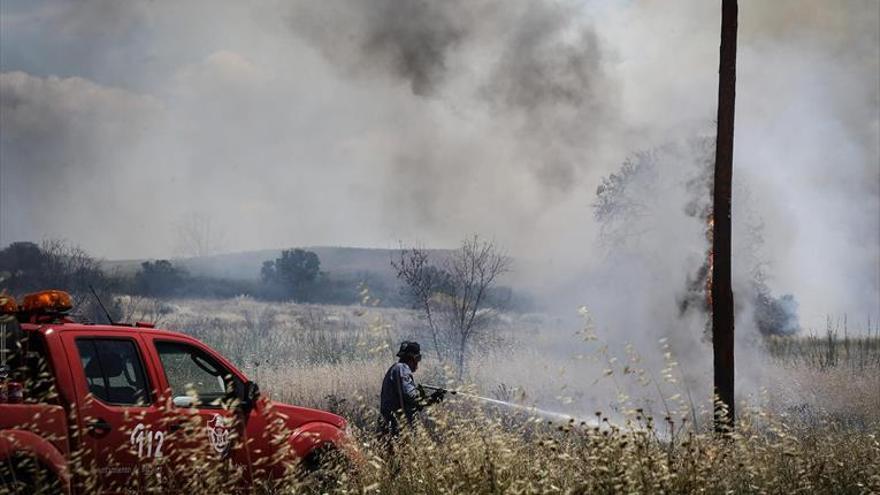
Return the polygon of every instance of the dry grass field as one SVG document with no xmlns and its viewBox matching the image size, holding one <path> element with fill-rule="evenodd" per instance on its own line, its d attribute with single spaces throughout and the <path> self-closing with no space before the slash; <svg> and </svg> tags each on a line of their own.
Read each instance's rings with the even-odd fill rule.
<svg viewBox="0 0 880 495">
<path fill-rule="evenodd" d="M 755 343 L 743 354 L 746 368 L 737 430 L 722 438 L 710 432 L 711 404 L 704 394 L 709 373 L 690 359 L 686 370 L 669 342 L 656 342 L 657 357 L 641 355 L 630 344 L 619 348 L 600 344 L 602 340 L 540 315 L 499 315 L 492 349 L 472 358 L 465 385 L 445 380 L 453 374 L 434 363 L 429 352 L 416 376 L 422 382 L 464 387 L 468 392 L 572 415 L 571 421 L 551 421 L 534 413 L 484 406 L 482 402 L 454 396 L 428 412 L 421 424 L 397 442 L 393 455 L 373 437 L 380 379 L 393 358 L 393 346 L 419 326 L 416 313 L 375 307 L 346 307 L 266 304 L 243 298 L 224 301 L 186 300 L 167 302 L 154 314 L 163 326 L 195 335 L 228 356 L 276 400 L 332 410 L 346 416 L 354 426 L 365 461 L 355 470 L 345 470 L 320 487 L 322 491 L 350 493 L 880 493 L 880 342 L 876 335 L 854 338 L 828 330 L 822 337 L 776 338 Z M 267 492 L 292 493 L 305 489 L 299 477 L 265 486 Z M 757 373 L 768 377 L 759 388 L 749 382 Z M 208 475 L 195 490 L 214 489 Z"/>
</svg>

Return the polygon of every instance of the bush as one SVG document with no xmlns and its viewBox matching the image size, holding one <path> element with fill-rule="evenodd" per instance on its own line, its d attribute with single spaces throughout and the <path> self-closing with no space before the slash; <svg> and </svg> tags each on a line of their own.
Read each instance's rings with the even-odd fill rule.
<svg viewBox="0 0 880 495">
<path fill-rule="evenodd" d="M 63 240 L 46 240 L 39 245 L 29 242 L 15 242 L 0 251 L 0 290 L 19 296 L 25 293 L 49 289 L 56 289 L 68 292 L 72 297 L 74 305 L 81 317 L 87 320 L 105 322 L 106 316 L 92 293 L 93 289 L 105 304 L 113 319 L 118 318 L 119 309 L 112 304 L 112 295 L 119 287 L 118 279 L 104 273 L 101 269 L 99 261 L 89 255 L 82 249 Z"/>
</svg>

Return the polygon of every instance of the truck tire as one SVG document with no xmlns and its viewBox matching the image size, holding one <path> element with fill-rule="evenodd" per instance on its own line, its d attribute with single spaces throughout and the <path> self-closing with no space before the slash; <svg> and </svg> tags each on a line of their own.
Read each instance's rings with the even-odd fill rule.
<svg viewBox="0 0 880 495">
<path fill-rule="evenodd" d="M 60 481 L 50 469 L 40 463 L 34 458 L 30 456 L 16 456 L 11 459 L 0 462 L 0 493 L 6 493 L 18 495 L 54 495 L 63 493 L 62 485 Z"/>
<path fill-rule="evenodd" d="M 302 480 L 306 486 L 322 492 L 335 488 L 339 488 L 341 483 L 345 481 L 351 474 L 351 467 L 345 455 L 333 444 L 324 444 L 314 450 L 302 460 L 303 473 Z"/>
</svg>

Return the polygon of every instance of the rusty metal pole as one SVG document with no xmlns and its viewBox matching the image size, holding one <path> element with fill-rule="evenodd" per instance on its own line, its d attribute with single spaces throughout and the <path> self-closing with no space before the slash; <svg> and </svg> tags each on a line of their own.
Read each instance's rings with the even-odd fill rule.
<svg viewBox="0 0 880 495">
<path fill-rule="evenodd" d="M 722 0 L 722 9 L 717 128 L 715 172 L 714 182 L 712 254 L 713 258 L 712 275 L 712 328 L 714 363 L 715 431 L 726 431 L 733 427 L 735 418 L 734 391 L 734 305 L 731 281 L 731 214 L 733 159 L 737 32 L 738 0 Z"/>
</svg>

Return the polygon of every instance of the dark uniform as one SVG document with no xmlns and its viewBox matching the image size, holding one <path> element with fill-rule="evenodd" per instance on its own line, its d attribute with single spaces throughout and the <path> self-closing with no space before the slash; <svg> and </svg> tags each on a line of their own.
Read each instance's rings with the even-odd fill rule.
<svg viewBox="0 0 880 495">
<path fill-rule="evenodd" d="M 444 392 L 439 390 L 427 397 L 419 386 L 415 382 L 412 370 L 406 361 L 411 359 L 417 362 L 421 359 L 420 347 L 417 342 L 404 341 L 401 345 L 397 355 L 401 359 L 387 370 L 383 380 L 380 398 L 380 410 L 381 416 L 380 433 L 392 436 L 396 436 L 400 431 L 401 421 L 405 419 L 407 423 L 411 425 L 415 418 L 416 413 L 428 405 L 442 400 Z"/>
<path fill-rule="evenodd" d="M 412 371 L 406 363 L 398 362 L 391 366 L 386 373 L 383 381 L 380 398 L 380 411 L 383 423 L 383 432 L 393 435 L 399 434 L 400 422 L 404 417 L 408 424 L 412 424 L 416 412 L 421 409 L 423 402 L 423 396 L 415 383 Z"/>
</svg>

